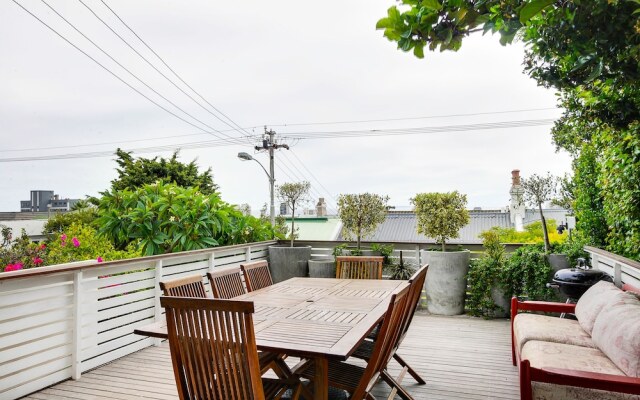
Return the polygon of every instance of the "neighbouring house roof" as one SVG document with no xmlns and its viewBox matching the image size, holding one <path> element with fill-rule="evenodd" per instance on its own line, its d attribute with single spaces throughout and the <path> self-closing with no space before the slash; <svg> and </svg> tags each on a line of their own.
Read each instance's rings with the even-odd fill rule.
<svg viewBox="0 0 640 400">
<path fill-rule="evenodd" d="M 424 243 L 435 243 L 435 240 L 418 234 L 416 228 L 417 219 L 415 213 L 403 211 L 399 212 L 392 211 L 388 213 L 384 222 L 378 226 L 374 234 L 362 239 L 366 241 L 377 242 L 401 242 Z M 460 237 L 456 239 L 450 239 L 447 243 L 458 244 L 464 244 L 483 243 L 478 235 L 484 231 L 496 226 L 501 227 L 514 227 L 510 220 L 509 212 L 498 210 L 470 210 L 470 222 L 460 230 Z M 555 219 L 558 223 L 565 220 L 568 210 L 560 209 L 543 209 L 546 219 Z M 525 225 L 539 220 L 539 214 L 537 210 L 526 210 Z M 342 240 L 344 236 L 340 233 L 335 239 Z"/>
<path fill-rule="evenodd" d="M 298 235 L 298 239 L 303 240 L 326 240 L 328 241 L 335 240 L 338 236 L 342 228 L 341 220 L 337 217 L 295 217 L 295 225 Z M 291 222 L 291 218 L 286 218 L 286 223 L 290 228 Z"/>
<path fill-rule="evenodd" d="M 37 241 L 44 240 L 45 237 L 42 233 L 47 220 L 44 220 L 20 220 L 0 221 L 0 225 L 6 226 L 12 229 L 12 235 L 14 239 L 19 237 L 23 228 L 26 233 L 32 241 Z"/>
</svg>

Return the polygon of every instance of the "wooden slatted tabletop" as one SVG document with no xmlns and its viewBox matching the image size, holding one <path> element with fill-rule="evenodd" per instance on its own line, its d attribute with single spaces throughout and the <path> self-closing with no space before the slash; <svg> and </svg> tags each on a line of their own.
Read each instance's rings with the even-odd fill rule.
<svg viewBox="0 0 640 400">
<path fill-rule="evenodd" d="M 255 306 L 254 325 L 258 349 L 301 357 L 314 358 L 316 365 L 316 375 L 314 395 L 317 399 L 327 399 L 327 360 L 330 358 L 346 360 L 360 342 L 384 315 L 392 292 L 407 285 L 407 281 L 334 279 L 320 278 L 293 278 L 233 299 L 253 301 Z M 167 338 L 166 322 L 158 322 L 136 329 L 134 333 L 154 337 Z"/>
</svg>

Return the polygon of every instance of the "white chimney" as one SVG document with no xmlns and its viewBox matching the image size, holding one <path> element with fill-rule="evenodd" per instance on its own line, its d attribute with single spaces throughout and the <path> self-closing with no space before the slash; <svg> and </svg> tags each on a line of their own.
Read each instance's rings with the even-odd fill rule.
<svg viewBox="0 0 640 400">
<path fill-rule="evenodd" d="M 319 198 L 318 202 L 316 205 L 316 215 L 320 217 L 321 216 L 326 216 L 327 214 L 327 207 L 324 198 Z"/>
<path fill-rule="evenodd" d="M 520 170 L 515 169 L 511 172 L 512 176 L 512 185 L 509 193 L 511 194 L 510 203 L 510 217 L 511 223 L 515 225 L 516 232 L 520 232 L 524 231 L 524 221 L 526 210 L 524 200 L 524 191 L 520 181 Z"/>
</svg>

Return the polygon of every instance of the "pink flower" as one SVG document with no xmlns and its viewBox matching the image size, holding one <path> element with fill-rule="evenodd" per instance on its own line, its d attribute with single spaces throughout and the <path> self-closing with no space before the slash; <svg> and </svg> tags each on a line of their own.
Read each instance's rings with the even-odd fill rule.
<svg viewBox="0 0 640 400">
<path fill-rule="evenodd" d="M 76 248 L 80 246 L 80 244 L 79 240 L 75 237 L 73 237 L 72 240 L 74 247 L 76 247 Z"/>
<path fill-rule="evenodd" d="M 39 247 L 39 250 L 43 250 L 46 249 L 46 244 L 42 243 Z"/>
<path fill-rule="evenodd" d="M 100 257 L 97 257 L 97 262 L 100 263 L 104 261 L 102 257 L 98 256 Z"/>
<path fill-rule="evenodd" d="M 63 242 L 65 242 L 67 238 L 67 235 L 63 233 L 60 237 L 60 240 Z"/>
<path fill-rule="evenodd" d="M 34 264 L 37 265 L 42 264 L 44 260 L 39 257 L 35 257 L 33 260 Z"/>
<path fill-rule="evenodd" d="M 20 262 L 13 264 L 8 264 L 5 268 L 5 272 L 15 271 L 20 270 L 23 268 L 23 264 Z"/>
</svg>

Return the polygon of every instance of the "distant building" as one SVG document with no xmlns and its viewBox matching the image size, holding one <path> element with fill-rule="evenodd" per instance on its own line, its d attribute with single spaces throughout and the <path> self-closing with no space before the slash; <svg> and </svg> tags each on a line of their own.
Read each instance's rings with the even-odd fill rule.
<svg viewBox="0 0 640 400">
<path fill-rule="evenodd" d="M 25 200 L 20 202 L 20 208 L 21 212 L 46 212 L 50 211 L 55 212 L 63 212 L 70 211 L 72 206 L 80 200 L 78 199 L 68 199 L 70 198 L 61 199 L 59 195 L 53 193 L 55 191 L 39 190 L 32 190 L 30 193 L 30 200 Z"/>
</svg>

